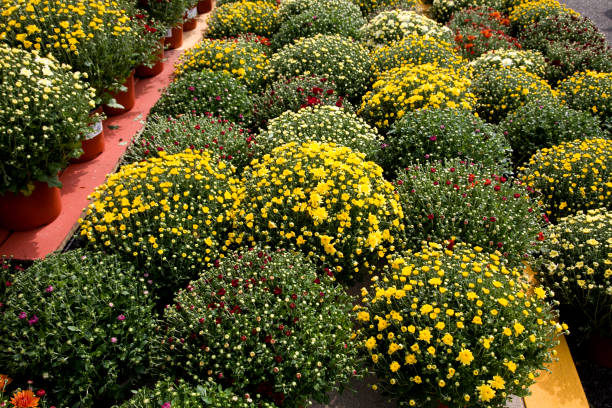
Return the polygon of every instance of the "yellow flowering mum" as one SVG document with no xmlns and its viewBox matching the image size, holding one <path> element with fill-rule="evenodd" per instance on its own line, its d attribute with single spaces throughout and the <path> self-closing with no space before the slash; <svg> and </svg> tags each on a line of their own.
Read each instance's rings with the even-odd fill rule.
<svg viewBox="0 0 612 408">
<path fill-rule="evenodd" d="M 469 90 L 471 83 L 466 70 L 441 67 L 429 63 L 421 65 L 408 65 L 386 71 L 379 74 L 371 90 L 363 97 L 361 106 L 358 111 L 365 119 L 380 129 L 388 129 L 392 123 L 403 117 L 406 112 L 416 110 L 433 108 L 437 109 L 445 108 L 473 110 L 476 100 L 474 96 Z"/>
<path fill-rule="evenodd" d="M 612 121 L 612 73 L 603 73 L 592 71 L 577 72 L 559 83 L 558 89 L 559 93 L 559 99 L 572 108 L 579 110 L 587 111 L 598 116 L 603 120 Z"/>
<path fill-rule="evenodd" d="M 237 186 L 239 181 L 233 177 L 234 170 L 222 162 L 218 162 L 206 152 L 199 154 L 189 151 L 169 156 L 160 152 L 160 157 L 122 167 L 89 196 L 92 202 L 87 209 L 87 217 L 80 220 L 82 234 L 95 249 L 120 253 L 151 274 L 152 279 L 159 285 L 168 285 L 173 288 L 195 276 L 201 268 L 213 265 L 225 250 L 226 230 L 233 213 L 241 200 Z"/>
<path fill-rule="evenodd" d="M 267 77 L 267 71 L 269 63 L 266 46 L 258 43 L 256 39 L 238 38 L 240 39 L 204 39 L 193 47 L 185 51 L 175 70 L 175 75 L 179 76 L 187 71 L 200 71 L 207 70 L 227 72 L 252 88 L 262 86 Z"/>
<path fill-rule="evenodd" d="M 548 83 L 536 75 L 521 69 L 513 67 L 504 67 L 497 69 L 491 69 L 481 65 L 474 73 L 473 89 L 477 99 L 477 111 L 480 117 L 492 123 L 497 123 L 504 118 L 511 112 L 533 100 L 550 100 L 555 103 L 555 95 Z"/>
<path fill-rule="evenodd" d="M 453 66 L 457 68 L 466 62 L 454 51 L 454 46 L 447 42 L 428 35 L 409 34 L 401 40 L 393 42 L 375 49 L 371 54 L 372 58 L 372 68 L 376 75 L 393 68 L 398 68 L 407 65 L 421 65 L 427 63 L 434 63 L 443 67 Z"/>
<path fill-rule="evenodd" d="M 499 253 L 487 254 L 481 249 L 458 243 L 450 251 L 448 244 L 424 243 L 421 252 L 408 252 L 392 257 L 391 265 L 381 276 L 373 277 L 371 288 L 362 290 L 362 309 L 367 310 L 374 320 L 386 322 L 382 328 L 368 322 L 361 323 L 357 332 L 360 348 L 368 361 L 375 357 L 377 364 L 371 366 L 380 380 L 378 386 L 401 401 L 415 400 L 416 406 L 426 406 L 432 398 L 439 399 L 440 388 L 448 389 L 443 402 L 451 406 L 464 406 L 466 401 L 482 401 L 494 406 L 502 406 L 508 394 L 525 395 L 535 377 L 528 375 L 551 361 L 556 334 L 567 328 L 554 322 L 554 313 L 538 287 L 532 288 L 522 270 L 511 268 Z M 402 326 L 402 321 L 390 317 L 399 314 L 411 322 L 410 328 Z M 496 299 L 507 298 L 507 307 L 501 307 Z M 399 298 L 395 296 L 400 290 L 405 294 Z M 508 336 L 503 334 L 504 328 L 508 330 Z M 470 324 L 476 319 L 479 324 Z"/>
<path fill-rule="evenodd" d="M 232 37 L 241 34 L 253 33 L 254 34 L 268 37 L 275 33 L 279 25 L 278 12 L 278 7 L 274 3 L 266 1 L 245 1 L 243 0 L 224 4 L 216 8 L 212 13 L 207 22 L 208 28 L 208 36 L 212 38 Z"/>
<path fill-rule="evenodd" d="M 330 143 L 307 142 L 301 145 L 294 142 L 275 148 L 272 152 L 253 162 L 244 170 L 247 199 L 235 222 L 236 226 L 243 228 L 249 240 L 273 243 L 277 245 L 292 245 L 318 260 L 344 279 L 354 278 L 360 271 L 373 270 L 397 247 L 402 247 L 403 213 L 392 185 L 383 179 L 381 168 L 373 162 L 365 161 L 364 155 L 348 148 Z"/>
<path fill-rule="evenodd" d="M 573 214 L 581 210 L 588 210 L 602 207 L 610 209 L 612 201 L 612 140 L 604 138 L 591 138 L 587 139 L 565 142 L 550 148 L 544 148 L 535 153 L 529 160 L 526 166 L 519 169 L 521 173 L 520 177 L 532 191 L 532 195 L 544 206 L 550 219 L 555 220 L 561 217 Z"/>
<path fill-rule="evenodd" d="M 557 15 L 564 13 L 575 15 L 580 15 L 577 12 L 567 7 L 556 0 L 536 0 L 522 3 L 514 7 L 509 16 L 509 18 L 515 27 L 525 27 L 551 15 Z"/>
</svg>

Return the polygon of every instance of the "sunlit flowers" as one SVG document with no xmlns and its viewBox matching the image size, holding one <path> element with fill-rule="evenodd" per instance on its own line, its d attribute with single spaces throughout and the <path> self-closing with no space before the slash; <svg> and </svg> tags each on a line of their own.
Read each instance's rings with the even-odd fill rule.
<svg viewBox="0 0 612 408">
<path fill-rule="evenodd" d="M 361 289 L 362 305 L 355 310 L 368 312 L 371 320 L 362 322 L 356 332 L 364 353 L 379 379 L 378 387 L 393 394 L 401 401 L 413 406 L 425 406 L 432 401 L 440 401 L 450 406 L 464 406 L 466 401 L 483 401 L 494 407 L 503 407 L 509 394 L 524 395 L 543 365 L 551 360 L 556 335 L 566 327 L 555 322 L 547 292 L 540 287 L 532 287 L 521 269 L 511 268 L 498 253 L 485 254 L 480 247 L 457 244 L 451 248 L 448 241 L 442 244 L 432 243 L 424 244 L 420 252 L 406 252 L 394 257 L 389 268 L 382 276 L 372 278 L 372 287 Z"/>
<path fill-rule="evenodd" d="M 258 160 L 254 160 L 244 173 L 246 197 L 234 223 L 244 231 L 246 240 L 283 246 L 293 246 L 332 270 L 340 280 L 352 280 L 365 271 L 372 271 L 385 261 L 387 255 L 403 245 L 403 213 L 393 186 L 382 178 L 382 168 L 372 162 L 366 161 L 364 155 L 349 148 L 330 143 L 307 142 L 302 144 L 291 142 L 275 149 Z"/>
<path fill-rule="evenodd" d="M 446 108 L 471 110 L 477 101 L 470 90 L 471 83 L 467 70 L 441 67 L 434 64 L 428 63 L 421 65 L 407 65 L 392 69 L 379 74 L 370 91 L 363 97 L 361 106 L 357 112 L 367 121 L 384 130 L 388 129 L 394 121 L 402 118 L 406 112 L 422 109 L 437 108 L 435 109 Z"/>
<path fill-rule="evenodd" d="M 576 140 L 541 149 L 533 155 L 521 170 L 521 178 L 528 187 L 534 199 L 544 206 L 549 217 L 552 220 L 581 211 L 605 207 L 610 208 L 612 201 L 612 140 L 605 138 L 589 138 L 584 140 Z"/>
</svg>

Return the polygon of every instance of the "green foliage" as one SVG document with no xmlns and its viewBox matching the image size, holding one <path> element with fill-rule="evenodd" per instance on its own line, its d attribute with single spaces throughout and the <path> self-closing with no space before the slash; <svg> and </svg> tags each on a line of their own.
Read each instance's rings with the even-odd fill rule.
<svg viewBox="0 0 612 408">
<path fill-rule="evenodd" d="M 577 111 L 549 100 L 540 101 L 536 100 L 512 112 L 500 123 L 499 128 L 511 143 L 513 154 L 513 164 L 518 165 L 528 160 L 538 149 L 555 145 L 563 142 L 590 137 L 600 137 L 604 136 L 597 119 L 587 112 Z"/>
<path fill-rule="evenodd" d="M 171 83 L 162 96 L 151 109 L 151 114 L 157 114 L 161 116 L 175 116 L 188 113 L 200 114 L 211 113 L 222 117 L 239 124 L 249 124 L 252 119 L 252 101 L 247 87 L 225 71 L 211 71 L 205 70 L 201 72 L 196 71 L 188 72 L 178 78 Z"/>
<path fill-rule="evenodd" d="M 158 336 L 160 370 L 183 374 L 197 382 L 208 377 L 221 384 L 231 383 L 233 391 L 238 395 L 261 396 L 262 401 L 294 407 L 304 404 L 310 397 L 322 402 L 328 399 L 327 392 L 348 382 L 357 372 L 356 351 L 350 338 L 352 300 L 329 274 L 321 273 L 309 262 L 300 255 L 278 250 L 252 248 L 229 256 L 216 267 L 202 271 L 202 276 L 176 295 L 175 304 L 165 310 L 164 322 Z"/>
<path fill-rule="evenodd" d="M 111 401 L 125 394 L 128 386 L 137 380 L 149 368 L 149 353 L 156 321 L 152 316 L 153 306 L 144 278 L 138 278 L 138 272 L 132 267 L 120 261 L 119 257 L 75 250 L 62 254 L 52 255 L 14 276 L 0 319 L 3 334 L 0 339 L 3 352 L 0 356 L 0 365 L 12 374 L 34 379 L 45 387 L 58 406 L 90 406 L 96 397 Z"/>
<path fill-rule="evenodd" d="M 500 251 L 505 257 L 513 261 L 519 261 L 533 249 L 542 230 L 543 225 L 536 203 L 531 201 L 526 188 L 516 181 L 509 180 L 495 171 L 472 163 L 453 159 L 443 163 L 427 162 L 410 166 L 398 176 L 397 186 L 405 216 L 406 235 L 411 241 L 412 247 L 417 247 L 423 240 L 441 243 L 447 239 L 479 246 L 488 252 Z"/>
<path fill-rule="evenodd" d="M 167 118 L 154 115 L 149 117 L 144 130 L 133 141 L 123 158 L 124 163 L 136 162 L 156 157 L 162 152 L 166 154 L 174 154 L 184 152 L 187 148 L 196 151 L 206 151 L 217 159 L 232 165 L 241 170 L 250 162 L 257 148 L 254 137 L 248 132 L 225 119 L 209 115 L 201 116 L 187 114 L 176 118 Z"/>
<path fill-rule="evenodd" d="M 384 147 L 378 156 L 378 161 L 384 169 L 388 178 L 394 178 L 399 171 L 418 161 L 428 160 L 435 161 L 456 158 L 460 158 L 478 163 L 487 167 L 496 169 L 501 173 L 508 170 L 510 166 L 507 156 L 510 151 L 510 146 L 508 142 L 499 132 L 496 127 L 492 126 L 468 111 L 456 109 L 428 109 L 408 113 L 393 125 L 387 134 Z"/>
<path fill-rule="evenodd" d="M 281 9 L 279 13 L 286 15 L 278 31 L 272 38 L 272 44 L 277 50 L 299 38 L 306 37 L 311 37 L 317 34 L 338 34 L 344 37 L 358 38 L 359 34 L 359 29 L 365 22 L 360 10 L 361 9 L 349 0 L 317 0 L 315 1 L 305 2 L 307 7 L 302 6 L 298 13 L 291 14 L 287 11 L 283 13 L 283 9 L 285 2 L 281 2 Z M 294 3 L 298 2 L 289 2 L 289 4 Z"/>
</svg>

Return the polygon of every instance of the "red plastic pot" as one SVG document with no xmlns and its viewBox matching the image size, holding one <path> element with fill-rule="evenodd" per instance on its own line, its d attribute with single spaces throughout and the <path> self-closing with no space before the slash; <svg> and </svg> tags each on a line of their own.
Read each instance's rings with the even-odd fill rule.
<svg viewBox="0 0 612 408">
<path fill-rule="evenodd" d="M 89 161 L 93 159 L 103 152 L 105 148 L 104 132 L 103 128 L 102 119 L 89 124 L 91 130 L 81 142 L 83 153 L 79 158 L 70 160 L 73 163 L 80 163 Z M 90 113 L 90 117 L 92 117 L 96 114 L 101 115 L 103 111 L 101 106 Z"/>
<path fill-rule="evenodd" d="M 169 49 L 175 49 L 179 48 L 182 44 L 183 40 L 183 33 L 182 24 L 179 25 L 168 30 L 168 32 L 165 38 L 165 44 L 169 46 Z"/>
<path fill-rule="evenodd" d="M 21 193 L 16 193 L 7 192 L 3 195 L 0 195 L 0 226 L 7 229 L 17 231 L 22 231 L 31 230 L 43 225 L 49 224 L 58 217 L 61 212 L 62 207 L 60 190 L 56 187 L 48 187 L 47 183 L 38 182 L 34 182 L 35 188 L 31 195 L 25 196 Z"/>
<path fill-rule="evenodd" d="M 212 0 L 202 0 L 198 2 L 197 7 L 197 12 L 200 14 L 209 13 L 212 9 Z"/>
<path fill-rule="evenodd" d="M 605 367 L 612 368 L 612 338 L 602 335 L 598 333 L 593 333 L 589 339 L 588 346 L 589 358 L 594 362 L 600 365 Z"/>
<path fill-rule="evenodd" d="M 163 71 L 164 67 L 164 61 L 163 63 L 164 54 L 165 38 L 160 41 L 160 47 L 157 53 L 157 57 L 156 62 L 152 67 L 148 67 L 145 65 L 141 65 L 137 67 L 135 73 L 140 78 L 146 78 L 153 77 L 159 74 Z"/>
<path fill-rule="evenodd" d="M 195 29 L 197 26 L 197 22 L 196 18 L 198 13 L 197 12 L 197 6 L 194 6 L 186 11 L 184 18 L 183 28 L 183 32 L 191 31 Z"/>
<path fill-rule="evenodd" d="M 109 116 L 115 116 L 127 112 L 133 108 L 135 104 L 135 88 L 134 75 L 135 71 L 133 69 L 129 76 L 126 80 L 123 85 L 127 88 L 126 91 L 117 92 L 112 95 L 115 100 L 119 104 L 123 106 L 123 108 L 115 108 L 105 105 L 103 109 L 105 113 Z"/>
</svg>

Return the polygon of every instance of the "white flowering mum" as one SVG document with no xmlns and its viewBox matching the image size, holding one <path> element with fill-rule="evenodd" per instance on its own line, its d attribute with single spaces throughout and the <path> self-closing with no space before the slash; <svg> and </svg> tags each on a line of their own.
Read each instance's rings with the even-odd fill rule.
<svg viewBox="0 0 612 408">
<path fill-rule="evenodd" d="M 452 42 L 452 31 L 447 27 L 439 24 L 433 20 L 428 18 L 413 11 L 401 10 L 392 10 L 380 13 L 360 29 L 361 34 L 368 46 L 373 48 L 382 46 L 390 42 L 399 40 L 411 34 L 420 35 L 428 35 L 431 37 L 448 42 Z"/>
<path fill-rule="evenodd" d="M 294 142 L 307 142 L 314 141 L 324 143 L 334 143 L 345 146 L 369 156 L 379 149 L 383 139 L 376 130 L 354 114 L 336 106 L 317 105 L 312 107 L 304 108 L 297 112 L 287 111 L 277 118 L 270 121 L 267 132 L 262 133 L 258 139 L 258 145 L 264 145 L 264 150 L 270 151 L 275 147 L 285 143 Z"/>
<path fill-rule="evenodd" d="M 542 77 L 545 75 L 545 71 L 546 63 L 544 57 L 539 51 L 529 50 L 497 49 L 489 51 L 470 63 L 476 70 L 487 69 L 498 69 L 502 67 L 512 67 L 520 69 Z"/>
</svg>

